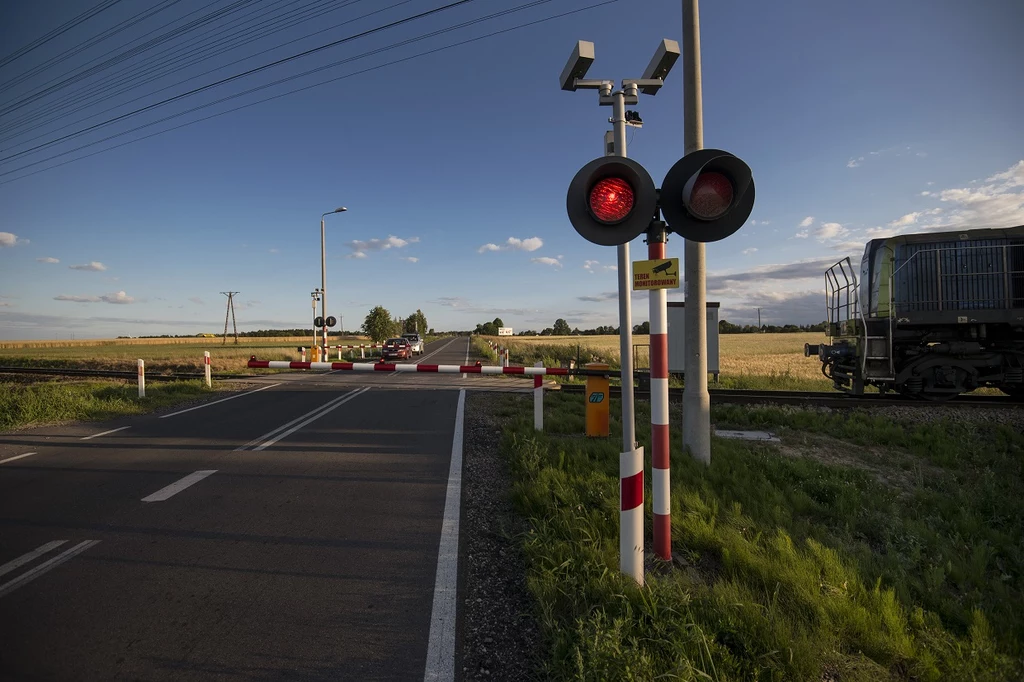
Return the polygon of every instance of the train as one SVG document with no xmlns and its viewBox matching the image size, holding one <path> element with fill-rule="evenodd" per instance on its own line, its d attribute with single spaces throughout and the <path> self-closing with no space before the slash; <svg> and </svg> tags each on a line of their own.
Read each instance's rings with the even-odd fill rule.
<svg viewBox="0 0 1024 682">
<path fill-rule="evenodd" d="M 984 228 L 902 235 L 868 241 L 856 272 L 849 257 L 838 262 L 825 272 L 828 344 L 805 344 L 805 356 L 818 358 L 823 373 L 839 390 L 862 395 L 869 386 L 883 393 L 891 391 L 916 399 L 946 400 L 981 387 L 994 387 L 1009 395 L 1024 399 L 1024 225 L 1006 228 Z"/>
</svg>

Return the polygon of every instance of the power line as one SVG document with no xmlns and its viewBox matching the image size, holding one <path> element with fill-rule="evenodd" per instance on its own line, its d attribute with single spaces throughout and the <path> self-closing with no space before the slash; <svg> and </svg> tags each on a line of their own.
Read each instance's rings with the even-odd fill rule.
<svg viewBox="0 0 1024 682">
<path fill-rule="evenodd" d="M 62 100 L 30 113 L 4 127 L 0 125 L 0 135 L 39 120 L 37 125 L 14 135 L 21 136 L 61 118 L 64 110 L 87 108 L 92 104 L 79 104 L 85 100 L 107 100 L 140 87 L 174 72 L 232 50 L 236 47 L 302 23 L 310 19 L 362 1 L 354 0 L 340 4 L 328 0 L 329 10 L 303 17 L 294 17 L 288 21 L 274 24 L 272 29 L 257 35 L 242 34 L 229 44 L 209 54 L 198 53 L 184 46 L 174 49 L 184 53 L 171 59 L 164 59 L 154 66 L 141 65 L 133 75 L 113 74 L 100 83 L 79 90 Z M 413 0 L 401 0 L 393 4 L 240 58 L 152 91 L 143 95 L 82 117 L 72 122 L 11 145 L 16 148 L 88 120 L 196 79 L 285 46 L 340 27 L 408 3 Z M 128 83 L 145 77 L 142 82 L 132 85 Z M 154 60 L 164 54 L 153 54 Z M 269 19 L 263 23 L 272 23 L 274 19 Z M 114 87 L 125 86 L 113 92 Z"/>
<path fill-rule="evenodd" d="M 493 32 L 480 36 L 429 50 L 299 88 L 295 89 L 190 121 L 71 159 L 6 180 L 0 180 L 0 185 L 6 184 L 87 158 L 113 150 L 169 132 L 267 102 L 390 66 L 482 40 L 498 35 L 615 3 L 620 0 L 604 0 L 604 1 Z M 99 143 L 99 141 L 68 152 L 64 152 L 4 173 L 0 173 L 0 177 L 14 173 Z M 346 60 L 350 61 L 397 46 L 386 47 Z M 423 37 L 401 43 L 413 42 Z M 123 133 L 106 139 L 127 134 Z M 435 32 L 428 35 L 435 35 L 440 32 Z"/>
<path fill-rule="evenodd" d="M 10 54 L 0 60 L 0 68 L 31 52 L 40 46 L 109 8 L 121 0 L 105 0 L 97 5 L 78 16 L 68 21 L 44 35 Z"/>
<path fill-rule="evenodd" d="M 184 98 L 291 61 L 379 32 L 474 1 L 475 0 L 455 0 L 455 2 L 374 28 L 301 52 L 194 89 L 158 102 L 112 118 L 31 148 L 0 158 L 0 163 L 5 162 L 97 129 Z"/>
</svg>

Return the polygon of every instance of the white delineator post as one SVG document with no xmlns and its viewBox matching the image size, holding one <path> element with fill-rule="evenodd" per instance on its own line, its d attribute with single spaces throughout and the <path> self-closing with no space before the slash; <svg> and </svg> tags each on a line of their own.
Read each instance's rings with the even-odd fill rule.
<svg viewBox="0 0 1024 682">
<path fill-rule="evenodd" d="M 305 347 L 301 347 L 300 349 L 301 355 L 301 361 L 304 362 L 306 361 Z"/>
<path fill-rule="evenodd" d="M 204 363 L 205 383 L 208 388 L 212 388 L 211 367 L 211 358 L 210 354 L 207 350 L 204 354 Z"/>
<path fill-rule="evenodd" d="M 539 431 L 543 431 L 543 377 L 537 374 L 534 378 L 534 420 L 535 430 Z M 543 363 L 539 361 L 533 366 L 538 367 L 543 367 Z"/>
<path fill-rule="evenodd" d="M 667 290 L 654 288 L 650 293 L 649 303 L 650 321 L 650 372 L 652 482 L 653 532 L 655 554 L 664 560 L 671 560 L 670 463 L 670 446 L 668 392 L 667 305 Z M 648 233 L 648 258 L 652 260 L 665 259 L 665 228 L 663 223 L 654 222 Z"/>
<path fill-rule="evenodd" d="M 145 377 L 144 362 L 142 359 L 138 359 L 138 398 L 145 398 Z"/>
</svg>

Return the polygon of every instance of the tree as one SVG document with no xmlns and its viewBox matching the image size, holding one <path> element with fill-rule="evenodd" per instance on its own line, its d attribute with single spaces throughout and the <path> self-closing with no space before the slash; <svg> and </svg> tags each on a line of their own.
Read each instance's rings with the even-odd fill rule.
<svg viewBox="0 0 1024 682">
<path fill-rule="evenodd" d="M 372 309 L 366 317 L 362 325 L 362 330 L 372 339 L 374 343 L 381 343 L 391 336 L 394 332 L 396 323 L 392 320 L 390 312 L 382 306 L 377 306 Z"/>
<path fill-rule="evenodd" d="M 497 317 L 492 321 L 492 323 L 495 329 L 505 326 L 501 318 Z"/>
<path fill-rule="evenodd" d="M 566 336 L 571 334 L 571 329 L 565 319 L 561 318 L 558 318 L 553 325 L 552 330 L 553 335 L 560 336 Z"/>
<path fill-rule="evenodd" d="M 640 335 L 650 335 L 650 325 L 649 321 L 646 321 L 633 327 L 633 334 Z"/>
<path fill-rule="evenodd" d="M 421 310 L 417 308 L 416 312 L 409 317 L 413 322 L 413 329 L 410 330 L 421 335 L 427 334 L 428 324 L 425 316 Z"/>
</svg>

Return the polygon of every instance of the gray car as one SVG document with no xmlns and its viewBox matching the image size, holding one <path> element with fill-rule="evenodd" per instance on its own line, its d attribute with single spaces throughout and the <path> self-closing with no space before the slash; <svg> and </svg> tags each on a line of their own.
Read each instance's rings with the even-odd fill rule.
<svg viewBox="0 0 1024 682">
<path fill-rule="evenodd" d="M 420 336 L 416 333 L 407 333 L 402 335 L 409 343 L 414 354 L 419 355 L 423 353 L 424 345 Z"/>
</svg>

